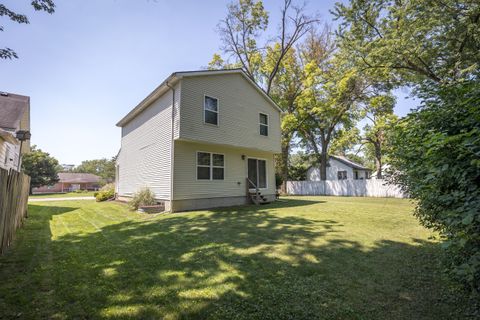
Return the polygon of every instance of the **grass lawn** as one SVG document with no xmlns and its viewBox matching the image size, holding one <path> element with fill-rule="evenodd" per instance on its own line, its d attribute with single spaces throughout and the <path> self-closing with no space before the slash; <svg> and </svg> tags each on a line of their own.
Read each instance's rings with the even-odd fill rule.
<svg viewBox="0 0 480 320">
<path fill-rule="evenodd" d="M 56 198 L 75 197 L 93 197 L 94 192 L 93 191 L 90 191 L 86 192 L 80 192 L 56 193 L 52 193 L 38 194 L 30 195 L 29 198 Z"/>
<path fill-rule="evenodd" d="M 324 197 L 293 197 L 265 206 L 250 206 L 175 214 L 149 215 L 130 212 L 125 205 L 117 203 L 99 203 L 87 201 L 50 202 L 31 204 L 27 224 L 18 234 L 14 245 L 0 260 L 0 318 L 43 319 L 353 319 L 462 319 L 467 309 L 467 301 L 442 276 L 439 260 L 441 251 L 431 233 L 420 226 L 411 214 L 412 207 L 408 200 L 389 199 Z"/>
</svg>

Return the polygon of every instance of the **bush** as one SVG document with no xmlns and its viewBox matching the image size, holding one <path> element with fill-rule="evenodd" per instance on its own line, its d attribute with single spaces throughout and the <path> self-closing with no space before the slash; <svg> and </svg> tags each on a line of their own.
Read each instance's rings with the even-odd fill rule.
<svg viewBox="0 0 480 320">
<path fill-rule="evenodd" d="M 81 193 L 84 192 L 80 189 L 78 189 L 73 192 L 77 193 Z"/>
<path fill-rule="evenodd" d="M 129 203 L 132 210 L 138 210 L 139 207 L 144 206 L 154 205 L 157 204 L 154 193 L 148 188 L 144 188 L 135 193 L 132 199 Z"/>
<path fill-rule="evenodd" d="M 432 89 L 426 90 L 422 107 L 401 120 L 393 135 L 390 166 L 396 171 L 391 172 L 394 182 L 399 183 L 411 197 L 418 200 L 415 214 L 423 225 L 439 232 L 445 240 L 444 245 L 448 252 L 447 267 L 452 275 L 466 285 L 474 292 L 480 292 L 480 119 L 480 83 L 467 83 L 446 86 L 436 90 Z"/>
<path fill-rule="evenodd" d="M 114 186 L 113 182 L 102 187 L 96 194 L 97 195 L 94 194 L 97 202 L 109 200 L 114 198 L 115 196 L 115 184 Z"/>
</svg>

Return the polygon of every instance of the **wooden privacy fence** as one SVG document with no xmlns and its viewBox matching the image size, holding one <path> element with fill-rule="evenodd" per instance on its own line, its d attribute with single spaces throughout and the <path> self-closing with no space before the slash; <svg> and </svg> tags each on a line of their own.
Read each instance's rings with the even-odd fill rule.
<svg viewBox="0 0 480 320">
<path fill-rule="evenodd" d="M 343 196 L 385 197 L 406 198 L 406 196 L 397 185 L 388 184 L 385 180 L 377 179 L 368 179 L 366 180 L 342 180 L 312 181 L 287 181 L 287 194 L 292 195 L 320 195 Z"/>
<path fill-rule="evenodd" d="M 22 225 L 27 215 L 27 209 L 30 184 L 30 177 L 20 172 L 12 170 L 8 171 L 0 168 L 0 254 L 4 252 L 11 244 L 16 229 Z"/>
</svg>

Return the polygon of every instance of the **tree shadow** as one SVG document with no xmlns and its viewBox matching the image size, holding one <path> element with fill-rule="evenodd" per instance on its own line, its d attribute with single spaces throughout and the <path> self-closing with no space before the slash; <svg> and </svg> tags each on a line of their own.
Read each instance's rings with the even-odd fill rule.
<svg viewBox="0 0 480 320">
<path fill-rule="evenodd" d="M 438 244 L 417 239 L 414 245 L 385 240 L 376 242 L 370 247 L 340 237 L 343 232 L 341 222 L 329 219 L 308 219 L 293 215 L 284 216 L 274 213 L 275 209 L 286 206 L 277 203 L 262 207 L 245 207 L 217 209 L 196 214 L 173 214 L 160 219 L 139 221 L 131 220 L 103 227 L 92 233 L 68 233 L 52 241 L 48 257 L 41 259 L 33 269 L 47 268 L 41 280 L 32 282 L 31 290 L 23 290 L 20 295 L 5 298 L 0 304 L 7 318 L 21 313 L 20 317 L 68 319 L 72 318 L 159 319 L 436 319 L 450 315 L 458 318 L 457 307 L 445 290 L 445 284 L 439 280 L 438 267 L 433 263 L 438 255 Z M 303 200 L 290 200 L 285 204 L 292 207 L 319 202 Z M 65 213 L 77 208 L 51 207 L 52 215 Z M 14 283 L 8 283 L 5 287 L 15 290 Z M 50 275 L 45 283 L 45 273 Z M 41 264 L 47 262 L 50 267 Z"/>
</svg>

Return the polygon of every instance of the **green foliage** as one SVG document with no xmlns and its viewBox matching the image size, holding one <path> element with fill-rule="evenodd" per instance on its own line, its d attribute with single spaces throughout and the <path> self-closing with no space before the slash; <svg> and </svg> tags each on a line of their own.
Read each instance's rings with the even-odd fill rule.
<svg viewBox="0 0 480 320">
<path fill-rule="evenodd" d="M 394 169 L 394 180 L 401 185 L 417 202 L 416 215 L 424 225 L 440 232 L 446 240 L 445 245 L 449 252 L 448 262 L 451 273 L 475 291 L 480 292 L 480 84 L 476 82 L 467 82 L 459 84 L 444 86 L 439 89 L 431 88 L 423 93 L 424 102 L 422 107 L 401 120 L 392 137 L 391 164 Z"/>
<path fill-rule="evenodd" d="M 82 173 L 89 173 L 97 175 L 101 177 L 101 184 L 112 183 L 115 179 L 116 157 L 112 157 L 111 159 L 101 158 L 103 159 L 87 160 L 83 161 L 80 165 L 73 169 L 73 172 Z"/>
<path fill-rule="evenodd" d="M 31 188 L 52 185 L 59 181 L 57 172 L 58 160 L 50 156 L 49 153 L 44 152 L 40 149 L 33 145 L 30 153 L 23 155 L 22 160 L 22 169 L 25 173 L 31 177 Z"/>
<path fill-rule="evenodd" d="M 306 180 L 307 171 L 310 166 L 311 162 L 309 156 L 302 152 L 298 152 L 297 154 L 290 155 L 289 164 L 289 180 L 295 181 L 299 181 Z"/>
<path fill-rule="evenodd" d="M 130 206 L 132 210 L 138 210 L 138 208 L 142 206 L 147 206 L 154 205 L 158 202 L 155 200 L 155 196 L 153 192 L 148 188 L 144 188 L 135 193 L 132 199 L 129 203 Z"/>
<path fill-rule="evenodd" d="M 407 1 L 385 0 L 351 0 L 348 4 L 337 2 L 333 14 L 341 21 L 339 35 L 342 41 L 340 45 L 348 58 L 356 62 L 365 73 L 398 85 L 407 84 L 417 85 L 425 80 L 440 82 L 478 77 L 480 56 L 480 2 L 469 0 L 415 0 Z"/>
<path fill-rule="evenodd" d="M 94 195 L 96 199 L 97 202 L 105 201 L 113 199 L 115 196 L 115 184 L 111 183 L 104 185 L 97 193 L 94 193 Z"/>
<path fill-rule="evenodd" d="M 17 13 L 7 8 L 4 4 L 0 4 L 0 17 L 6 16 L 8 18 L 12 21 L 21 24 L 28 24 L 29 22 L 27 15 Z M 53 0 L 34 0 L 30 3 L 36 11 L 44 11 L 50 14 L 54 12 L 55 6 Z M 6 47 L 7 48 L 0 48 L 0 59 L 6 59 L 19 58 L 16 52 L 10 48 Z M 3 26 L 0 26 L 0 32 L 4 31 Z"/>
</svg>

